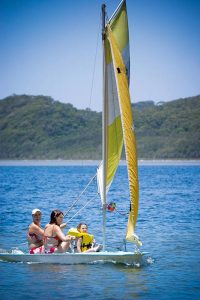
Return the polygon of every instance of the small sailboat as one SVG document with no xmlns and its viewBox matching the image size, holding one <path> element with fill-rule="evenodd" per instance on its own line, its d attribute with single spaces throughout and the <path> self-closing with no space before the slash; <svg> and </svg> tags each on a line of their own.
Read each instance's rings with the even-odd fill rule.
<svg viewBox="0 0 200 300">
<path fill-rule="evenodd" d="M 103 227 L 103 251 L 91 253 L 70 253 L 46 255 L 47 254 L 37 254 L 33 255 L 27 254 L 8 253 L 0 254 L 0 259 L 9 261 L 22 262 L 70 264 L 93 263 L 98 261 L 111 262 L 130 264 L 140 263 L 144 253 L 138 251 L 128 252 L 123 251 L 111 252 L 106 251 L 106 224 L 107 194 L 111 185 L 120 161 L 123 145 L 124 144 L 127 165 L 130 194 L 130 208 L 126 236 L 126 240 L 130 242 L 135 242 L 139 247 L 142 244 L 135 232 L 135 228 L 138 212 L 138 196 L 139 192 L 138 181 L 138 172 L 136 148 L 136 142 L 134 130 L 132 110 L 129 92 L 129 80 L 130 68 L 129 43 L 128 22 L 126 6 L 126 1 L 123 0 L 118 7 L 110 20 L 106 24 L 106 8 L 104 4 L 102 6 L 102 32 L 103 54 L 103 96 L 102 131 L 103 140 L 102 151 L 103 155 L 102 162 L 97 171 L 97 175 L 99 192 L 102 203 Z"/>
</svg>

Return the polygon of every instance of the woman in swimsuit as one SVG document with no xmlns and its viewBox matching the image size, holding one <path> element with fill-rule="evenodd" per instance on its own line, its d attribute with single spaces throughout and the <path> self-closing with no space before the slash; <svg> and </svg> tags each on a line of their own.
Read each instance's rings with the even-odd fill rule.
<svg viewBox="0 0 200 300">
<path fill-rule="evenodd" d="M 46 225 L 44 232 L 44 252 L 47 253 L 53 253 L 57 252 L 61 253 L 66 252 L 70 245 L 70 241 L 75 239 L 75 237 L 67 235 L 65 236 L 62 231 L 61 228 L 64 215 L 60 210 L 55 210 L 51 212 L 50 223 Z"/>
<path fill-rule="evenodd" d="M 29 225 L 27 237 L 29 248 L 30 254 L 41 253 L 42 249 L 43 241 L 44 230 L 41 227 L 41 217 L 42 215 L 40 209 L 36 209 L 38 208 L 32 210 L 32 214 L 33 222 Z"/>
</svg>

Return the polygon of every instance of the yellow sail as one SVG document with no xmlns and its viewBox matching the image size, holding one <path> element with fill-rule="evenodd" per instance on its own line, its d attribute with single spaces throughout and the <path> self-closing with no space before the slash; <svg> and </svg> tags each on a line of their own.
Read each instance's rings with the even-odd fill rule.
<svg viewBox="0 0 200 300">
<path fill-rule="evenodd" d="M 105 125 L 105 137 L 104 142 L 106 143 L 105 148 L 105 168 L 104 172 L 106 187 L 107 192 L 111 184 L 119 163 L 123 146 L 123 137 L 120 113 L 118 94 L 117 89 L 113 63 L 111 52 L 110 45 L 107 34 L 105 34 L 105 72 L 104 77 L 106 78 L 105 83 L 105 100 L 104 98 L 105 106 L 104 113 L 106 118 Z M 126 66 L 127 72 L 127 77 L 129 78 L 130 63 L 129 46 L 128 24 L 126 8 L 126 3 L 124 0 L 119 7 L 115 14 L 109 22 L 113 33 L 117 41 L 119 48 L 124 60 Z M 103 187 L 103 183 L 102 179 L 103 175 L 103 163 L 98 170 L 98 176 L 99 190 L 102 199 L 103 197 L 102 193 Z"/>
<path fill-rule="evenodd" d="M 113 64 L 114 66 L 114 71 L 116 82 L 119 101 L 121 115 L 121 119 L 123 131 L 123 135 L 125 147 L 126 159 L 128 172 L 130 193 L 130 210 L 128 222 L 126 239 L 129 241 L 134 241 L 139 243 L 137 244 L 141 244 L 134 232 L 134 228 L 137 220 L 138 212 L 139 189 L 138 182 L 138 168 L 137 163 L 136 142 L 134 130 L 132 109 L 131 105 L 126 67 L 123 60 L 117 41 L 109 25 L 107 27 L 107 32 L 111 50 Z"/>
<path fill-rule="evenodd" d="M 124 142 L 129 180 L 130 196 L 130 209 L 126 237 L 127 241 L 133 241 L 140 245 L 142 245 L 134 231 L 138 214 L 138 196 L 139 192 L 138 181 L 138 172 L 136 148 L 136 143 L 133 122 L 132 110 L 129 92 L 129 85 L 130 63 L 129 44 L 128 21 L 126 7 L 126 1 L 123 0 L 119 6 L 116 12 L 107 24 L 103 35 L 104 55 L 104 95 L 103 118 L 103 161 L 97 172 L 98 178 L 99 190 L 101 197 L 104 210 L 103 219 L 103 228 L 105 228 L 105 218 L 106 194 L 111 184 L 119 164 Z"/>
<path fill-rule="evenodd" d="M 106 35 L 106 73 L 107 83 L 106 88 L 107 92 L 106 93 L 107 97 L 106 101 L 108 105 L 108 109 L 107 140 L 107 168 L 106 184 L 108 187 L 111 183 L 115 174 L 120 161 L 123 144 L 123 138 L 121 121 L 119 103 L 113 63 L 111 52 L 110 45 L 107 34 Z M 113 17 L 110 22 L 110 26 L 114 36 L 115 36 L 121 54 L 123 55 L 124 61 L 126 61 L 126 67 L 129 75 L 130 63 L 129 45 L 128 22 L 126 8 L 126 3 L 124 0 L 116 13 Z"/>
</svg>

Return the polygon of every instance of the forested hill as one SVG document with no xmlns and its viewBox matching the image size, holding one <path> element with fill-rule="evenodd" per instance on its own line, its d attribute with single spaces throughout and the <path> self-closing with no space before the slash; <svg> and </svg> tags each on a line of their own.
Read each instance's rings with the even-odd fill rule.
<svg viewBox="0 0 200 300">
<path fill-rule="evenodd" d="M 101 159 L 101 113 L 89 110 L 78 110 L 70 104 L 66 104 L 56 101 L 49 97 L 43 96 L 15 95 L 0 100 L 0 159 Z M 200 94 L 199 96 L 175 100 L 170 102 L 162 103 L 156 105 L 153 101 L 139 102 L 133 105 L 138 151 L 138 158 L 143 159 L 189 159 L 200 158 Z"/>
</svg>

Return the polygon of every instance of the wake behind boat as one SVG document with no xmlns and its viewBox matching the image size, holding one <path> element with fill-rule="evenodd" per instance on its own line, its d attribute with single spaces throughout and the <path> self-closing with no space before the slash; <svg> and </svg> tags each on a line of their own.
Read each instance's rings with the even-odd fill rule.
<svg viewBox="0 0 200 300">
<path fill-rule="evenodd" d="M 97 171 L 98 188 L 102 204 L 103 228 L 103 252 L 85 253 L 40 254 L 8 253 L 0 253 L 0 259 L 5 261 L 16 262 L 50 263 L 65 264 L 93 263 L 98 261 L 131 264 L 141 264 L 142 257 L 146 253 L 141 253 L 137 250 L 132 252 L 125 252 L 121 251 L 114 252 L 106 251 L 106 214 L 108 206 L 107 199 L 107 194 L 112 183 L 120 161 L 123 145 L 125 149 L 130 194 L 128 223 L 126 233 L 126 241 L 136 243 L 137 247 L 143 245 L 135 233 L 135 228 L 138 214 L 139 198 L 138 169 L 136 149 L 136 141 L 134 128 L 131 101 L 129 91 L 130 58 L 129 51 L 129 43 L 128 22 L 126 6 L 126 1 L 123 0 L 109 21 L 106 23 L 106 16 L 105 5 L 102 5 L 102 31 L 103 53 L 103 83 L 104 91 L 103 95 L 102 130 L 102 138 L 103 142 L 102 149 L 102 162 Z"/>
</svg>

